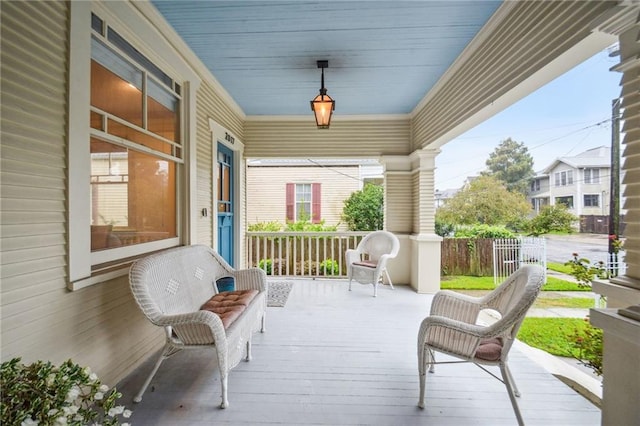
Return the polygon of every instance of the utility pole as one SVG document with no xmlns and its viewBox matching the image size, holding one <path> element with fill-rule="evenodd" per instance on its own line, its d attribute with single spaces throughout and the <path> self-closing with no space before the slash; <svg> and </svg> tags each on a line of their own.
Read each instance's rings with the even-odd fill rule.
<svg viewBox="0 0 640 426">
<path fill-rule="evenodd" d="M 609 254 L 615 252 L 611 236 L 614 235 L 619 239 L 620 221 L 620 141 L 619 137 L 620 133 L 620 98 L 612 100 L 612 130 L 611 153 L 610 192 L 609 232 L 608 249 Z"/>
</svg>

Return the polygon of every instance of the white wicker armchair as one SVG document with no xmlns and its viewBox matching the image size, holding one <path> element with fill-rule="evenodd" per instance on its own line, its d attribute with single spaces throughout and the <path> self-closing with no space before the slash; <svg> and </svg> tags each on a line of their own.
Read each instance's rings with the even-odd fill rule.
<svg viewBox="0 0 640 426">
<path fill-rule="evenodd" d="M 492 292 L 482 297 L 473 297 L 445 290 L 437 293 L 432 302 L 430 315 L 423 320 L 419 329 L 417 345 L 420 391 L 418 407 L 424 408 L 426 370 L 433 372 L 436 362 L 434 352 L 438 351 L 455 357 L 462 360 L 442 363 L 472 362 L 484 369 L 482 365 L 498 366 L 509 395 L 519 426 L 524 424 L 515 396 L 520 395 L 507 364 L 508 355 L 519 328 L 528 310 L 535 300 L 544 282 L 544 272 L 542 267 L 535 265 L 526 265 L 517 270 Z M 479 314 L 484 308 L 500 313 L 500 319 L 488 325 L 478 325 Z"/>
<path fill-rule="evenodd" d="M 350 292 L 353 279 L 362 284 L 372 284 L 374 288 L 374 297 L 377 297 L 377 285 L 382 279 L 384 273 L 390 286 L 393 290 L 393 284 L 386 268 L 388 260 L 396 257 L 399 251 L 400 245 L 398 238 L 390 232 L 386 231 L 374 231 L 367 235 L 361 240 L 356 249 L 347 250 L 345 255 L 349 280 L 349 288 Z"/>
<path fill-rule="evenodd" d="M 151 372 L 138 393 L 134 398 L 135 403 L 141 401 L 142 396 L 164 359 L 184 349 L 215 349 L 221 378 L 222 394 L 221 408 L 228 407 L 227 388 L 229 370 L 236 366 L 244 356 L 247 361 L 251 359 L 251 337 L 254 332 L 265 330 L 266 294 L 266 274 L 258 268 L 235 270 L 220 256 L 210 248 L 202 245 L 195 245 L 166 250 L 139 260 L 132 265 L 129 275 L 132 293 L 143 314 L 155 325 L 164 328 L 166 341 L 165 346 Z M 234 277 L 237 292 L 218 293 L 215 282 L 222 277 Z M 216 303 L 223 306 L 222 310 L 206 310 Z M 235 310 L 228 305 L 243 305 Z M 250 294 L 241 300 L 240 293 Z"/>
</svg>

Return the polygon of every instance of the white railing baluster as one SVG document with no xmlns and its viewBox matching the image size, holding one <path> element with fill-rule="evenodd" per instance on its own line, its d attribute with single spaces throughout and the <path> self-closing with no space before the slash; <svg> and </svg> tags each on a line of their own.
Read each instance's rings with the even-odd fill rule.
<svg viewBox="0 0 640 426">
<path fill-rule="evenodd" d="M 276 276 L 290 276 L 313 277 L 324 276 L 320 267 L 324 260 L 333 260 L 337 263 L 339 270 L 337 275 L 327 275 L 328 277 L 343 278 L 347 275 L 344 262 L 346 250 L 356 248 L 359 242 L 369 232 L 246 232 L 247 248 L 246 258 L 249 266 L 260 266 L 260 261 L 264 259 L 262 268 L 266 273 L 268 260 L 271 260 L 271 275 Z"/>
</svg>

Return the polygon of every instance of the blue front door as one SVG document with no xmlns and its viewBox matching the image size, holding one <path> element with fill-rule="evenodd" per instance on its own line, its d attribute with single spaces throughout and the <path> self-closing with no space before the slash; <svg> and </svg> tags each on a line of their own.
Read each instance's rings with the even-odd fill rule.
<svg viewBox="0 0 640 426">
<path fill-rule="evenodd" d="M 234 233 L 233 176 L 233 151 L 219 143 L 217 152 L 218 174 L 217 192 L 218 236 L 218 253 L 232 266 L 234 266 Z"/>
</svg>

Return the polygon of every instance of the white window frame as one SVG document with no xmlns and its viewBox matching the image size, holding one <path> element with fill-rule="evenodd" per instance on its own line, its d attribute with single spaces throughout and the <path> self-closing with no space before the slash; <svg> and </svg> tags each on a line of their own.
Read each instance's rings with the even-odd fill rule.
<svg viewBox="0 0 640 426">
<path fill-rule="evenodd" d="M 600 175 L 599 173 L 600 169 L 598 168 L 585 168 L 584 171 L 584 183 L 587 184 L 599 184 L 600 182 Z"/>
<path fill-rule="evenodd" d="M 575 207 L 575 197 L 572 195 L 568 195 L 564 196 L 559 196 L 555 197 L 555 204 L 564 204 L 569 209 L 574 209 Z M 562 199 L 568 199 L 570 198 L 571 200 L 571 206 L 567 206 L 566 204 L 562 202 Z"/>
<path fill-rule="evenodd" d="M 588 208 L 599 208 L 601 203 L 600 200 L 600 195 L 598 194 L 583 194 L 583 207 Z M 586 197 L 595 197 L 596 203 L 598 204 L 594 205 L 587 205 L 586 201 Z"/>
<path fill-rule="evenodd" d="M 70 37 L 68 159 L 68 245 L 69 254 L 68 289 L 75 290 L 127 274 L 130 258 L 153 251 L 194 241 L 195 226 L 191 226 L 195 215 L 196 186 L 195 147 L 191 147 L 190 135 L 196 135 L 195 93 L 200 83 L 198 76 L 172 47 L 167 40 L 159 38 L 157 28 L 152 27 L 132 4 L 119 2 L 70 2 Z M 187 117 L 181 121 L 184 166 L 177 164 L 176 173 L 178 238 L 163 240 L 91 253 L 90 218 L 90 120 L 91 15 L 93 11 L 159 67 L 179 81 L 182 87 L 181 117 Z M 163 58 L 153 53 L 162 52 Z"/>
<path fill-rule="evenodd" d="M 565 171 L 561 171 L 555 172 L 554 178 L 556 187 L 573 185 L 574 181 L 573 180 L 573 170 L 563 170 Z"/>
<path fill-rule="evenodd" d="M 294 220 L 295 222 L 299 221 L 298 208 L 298 186 L 304 185 L 309 187 L 309 192 L 310 196 L 309 203 L 309 219 L 308 217 L 309 222 L 312 222 L 313 212 L 313 183 L 308 183 L 303 182 L 299 183 L 295 183 L 294 190 Z"/>
</svg>

